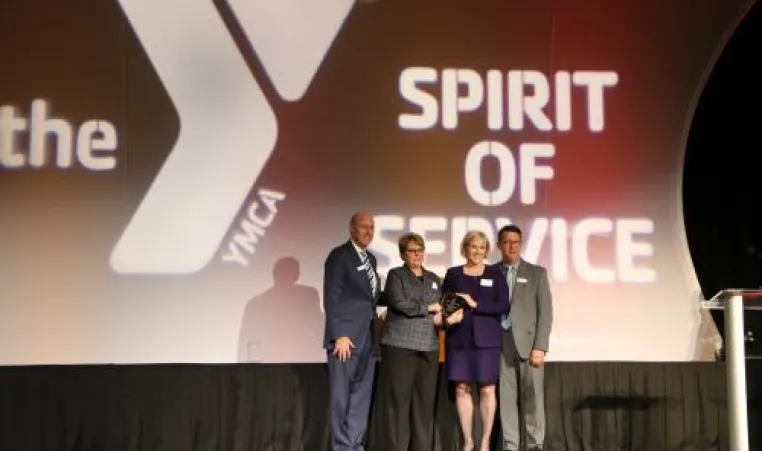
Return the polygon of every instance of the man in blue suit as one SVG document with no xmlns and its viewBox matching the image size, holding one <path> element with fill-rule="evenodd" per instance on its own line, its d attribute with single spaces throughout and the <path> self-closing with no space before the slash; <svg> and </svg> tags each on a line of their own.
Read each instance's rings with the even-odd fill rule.
<svg viewBox="0 0 762 451">
<path fill-rule="evenodd" d="M 375 368 L 373 334 L 373 319 L 380 290 L 375 256 L 366 250 L 374 236 L 374 220 L 368 213 L 355 213 L 349 223 L 350 240 L 332 250 L 325 261 L 323 298 L 325 313 L 324 347 L 327 353 L 330 393 L 330 408 L 333 451 L 360 451 L 364 449 L 362 445 L 367 426 Z"/>
</svg>

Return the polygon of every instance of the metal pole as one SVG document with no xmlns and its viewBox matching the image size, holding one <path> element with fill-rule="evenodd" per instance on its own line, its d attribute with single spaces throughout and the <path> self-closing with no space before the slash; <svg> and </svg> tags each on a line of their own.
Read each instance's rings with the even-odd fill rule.
<svg viewBox="0 0 762 451">
<path fill-rule="evenodd" d="M 743 296 L 738 293 L 734 293 L 725 299 L 725 333 L 727 341 L 726 364 L 728 399 L 729 434 L 730 450 L 735 451 L 749 451 L 745 362 L 744 347 L 743 314 L 744 310 L 743 303 Z"/>
</svg>

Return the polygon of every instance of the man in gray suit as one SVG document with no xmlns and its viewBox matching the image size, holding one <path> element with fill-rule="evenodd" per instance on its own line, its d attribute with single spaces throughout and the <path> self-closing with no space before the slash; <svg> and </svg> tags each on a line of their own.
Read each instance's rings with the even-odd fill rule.
<svg viewBox="0 0 762 451">
<path fill-rule="evenodd" d="M 500 229 L 498 236 L 498 248 L 502 255 L 502 261 L 497 264 L 506 276 L 509 287 L 511 309 L 510 314 L 502 319 L 503 333 L 503 344 L 499 392 L 499 404 L 504 450 L 520 450 L 522 426 L 526 430 L 527 450 L 542 450 L 545 436 L 544 375 L 544 359 L 549 347 L 549 340 L 552 324 L 552 300 L 546 268 L 521 260 L 522 231 L 516 225 L 509 225 Z M 523 422 L 520 416 L 520 404 L 524 413 Z"/>
</svg>

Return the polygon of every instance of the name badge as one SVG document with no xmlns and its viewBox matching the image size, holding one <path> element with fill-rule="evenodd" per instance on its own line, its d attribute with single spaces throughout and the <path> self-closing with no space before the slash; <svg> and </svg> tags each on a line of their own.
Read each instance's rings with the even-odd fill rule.
<svg viewBox="0 0 762 451">
<path fill-rule="evenodd" d="M 358 271 L 364 271 L 366 269 L 364 264 L 359 266 L 355 269 Z"/>
<path fill-rule="evenodd" d="M 437 283 L 436 282 L 432 282 L 432 289 L 436 290 L 437 289 L 438 289 Z"/>
<path fill-rule="evenodd" d="M 519 283 L 527 283 L 528 280 L 525 278 L 517 277 L 516 282 Z"/>
<path fill-rule="evenodd" d="M 491 279 L 481 279 L 480 281 L 480 285 L 486 287 L 492 287 L 493 285 L 493 280 Z"/>
</svg>

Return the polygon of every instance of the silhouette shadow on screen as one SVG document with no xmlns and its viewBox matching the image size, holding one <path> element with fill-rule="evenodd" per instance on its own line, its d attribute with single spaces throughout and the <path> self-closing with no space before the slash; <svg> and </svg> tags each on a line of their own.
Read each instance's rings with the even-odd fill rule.
<svg viewBox="0 0 762 451">
<path fill-rule="evenodd" d="M 322 336 L 324 324 L 324 317 L 320 307 L 320 297 L 317 289 L 297 283 L 300 275 L 300 264 L 294 257 L 285 257 L 278 260 L 273 267 L 273 286 L 260 294 L 249 300 L 244 310 L 239 337 L 238 362 L 280 363 L 324 361 L 324 351 L 322 347 Z"/>
</svg>

